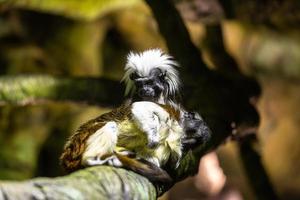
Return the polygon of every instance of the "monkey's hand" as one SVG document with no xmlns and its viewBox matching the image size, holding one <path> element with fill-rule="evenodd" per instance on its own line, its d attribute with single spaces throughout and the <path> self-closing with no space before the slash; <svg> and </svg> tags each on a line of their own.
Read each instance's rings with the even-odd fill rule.
<svg viewBox="0 0 300 200">
<path fill-rule="evenodd" d="M 182 123 L 181 121 L 185 134 L 182 140 L 182 142 L 184 149 L 188 149 L 193 148 L 198 145 L 206 143 L 209 139 L 211 135 L 211 132 L 208 126 L 197 112 L 185 112 L 183 116 Z"/>
<path fill-rule="evenodd" d="M 163 122 L 167 121 L 169 117 L 169 115 L 163 108 L 156 104 L 152 102 L 144 101 L 140 101 L 142 102 L 136 102 L 132 104 L 132 115 L 133 119 L 139 128 L 145 133 L 146 133 L 148 141 L 148 148 L 152 148 L 156 147 L 159 143 L 160 138 L 159 131 Z"/>
<path fill-rule="evenodd" d="M 100 155 L 93 157 L 86 158 L 85 163 L 86 166 L 105 165 L 108 165 L 116 167 L 123 167 L 123 165 L 121 161 L 119 159 L 117 155 L 122 156 L 131 157 L 135 157 L 135 153 L 132 152 L 122 148 L 122 150 L 119 150 L 117 153 L 116 151 L 112 153 L 104 155 Z M 119 147 L 115 148 L 118 149 L 118 148 Z"/>
</svg>

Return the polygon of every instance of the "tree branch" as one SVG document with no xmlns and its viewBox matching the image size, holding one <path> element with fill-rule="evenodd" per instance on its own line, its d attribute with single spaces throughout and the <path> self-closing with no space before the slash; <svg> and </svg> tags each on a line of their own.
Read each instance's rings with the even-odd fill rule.
<svg viewBox="0 0 300 200">
<path fill-rule="evenodd" d="M 131 6 L 138 2 L 138 0 L 129 0 L 125 1 L 121 0 L 105 0 L 97 1 L 99 0 L 79 1 L 71 1 L 49 0 L 44 0 L 43 3 L 35 0 L 2 0 L 0 3 L 0 12 L 3 6 L 3 9 L 7 8 L 18 8 L 38 11 L 41 12 L 57 14 L 67 17 L 72 18 L 83 20 L 93 20 L 102 16 L 112 11 Z"/>
<path fill-rule="evenodd" d="M 0 105 L 10 104 L 17 105 L 21 105 L 34 104 L 41 101 L 53 100 L 54 101 L 69 101 L 102 105 L 111 106 L 119 104 L 122 102 L 124 92 L 122 86 L 119 82 L 101 78 L 65 78 L 46 75 L 20 75 L 16 76 L 4 76 L 0 77 Z"/>
<path fill-rule="evenodd" d="M 244 169 L 246 173 L 247 178 L 249 179 L 250 185 L 257 199 L 279 199 L 276 194 L 269 179 L 265 169 L 260 159 L 260 154 L 253 149 L 253 146 L 259 144 L 255 134 L 257 132 L 255 129 L 255 133 L 247 134 L 248 130 L 247 126 L 246 129 L 242 129 L 240 134 L 242 138 L 238 142 L 240 154 L 240 157 L 243 163 Z M 223 41 L 222 29 L 220 25 L 207 25 L 206 28 L 207 32 L 206 41 L 206 47 L 209 53 L 213 62 L 218 68 L 222 73 L 231 74 L 235 73 L 236 74 L 240 73 L 237 62 L 226 52 Z M 253 80 L 253 84 L 257 84 L 255 80 Z"/>
<path fill-rule="evenodd" d="M 264 168 L 263 163 L 262 165 L 260 154 L 255 150 L 255 146 L 257 146 L 258 142 L 257 137 L 255 133 L 253 133 L 246 136 L 244 136 L 238 143 L 239 147 L 240 157 L 246 173 L 249 182 L 252 190 L 253 190 L 257 198 L 258 199 L 275 200 L 279 199 L 273 188 L 266 171 Z"/>
<path fill-rule="evenodd" d="M 157 1 L 158 0 L 151 1 L 153 0 L 145 0 L 152 10 L 154 16 L 158 24 L 160 31 L 166 42 L 168 47 L 171 54 L 177 58 L 181 58 L 178 60 L 183 67 L 184 65 L 184 69 L 180 69 L 182 70 L 192 72 L 203 72 L 207 71 L 206 65 L 204 63 L 201 58 L 201 52 L 197 48 L 192 42 L 189 34 L 180 15 L 174 6 L 171 0 Z"/>
<path fill-rule="evenodd" d="M 258 115 L 255 109 L 249 102 L 249 98 L 259 93 L 259 89 L 258 85 L 252 82 L 246 77 L 241 74 L 233 77 L 224 75 L 218 71 L 212 71 L 208 69 L 202 59 L 198 50 L 192 42 L 181 18 L 174 6 L 171 0 L 146 0 L 152 11 L 158 23 L 159 29 L 161 33 L 164 37 L 167 43 L 169 50 L 179 62 L 182 66 L 180 69 L 184 84 L 184 94 L 183 98 L 184 104 L 187 108 L 199 111 L 207 120 L 215 135 L 212 139 L 215 145 L 219 144 L 230 134 L 232 122 L 245 123 L 257 126 L 258 122 Z"/>
<path fill-rule="evenodd" d="M 217 25 L 207 25 L 206 28 L 206 36 L 204 41 L 206 49 L 210 55 L 211 60 L 215 66 L 216 67 L 221 71 L 227 73 L 233 73 L 231 72 L 239 73 L 239 69 L 237 64 L 233 58 L 229 55 L 225 49 L 223 38 L 223 32 L 222 28 L 220 24 L 215 24 Z"/>
<path fill-rule="evenodd" d="M 92 199 L 139 199 L 152 200 L 156 199 L 156 191 L 154 185 L 145 178 L 133 172 L 119 168 L 115 168 L 107 166 L 100 166 L 98 167 L 94 167 L 81 170 L 64 177 L 52 178 L 39 178 L 21 182 L 16 182 L 10 181 L 0 182 L 0 200 L 20 200 L 43 199 L 71 200 Z"/>
<path fill-rule="evenodd" d="M 298 25 L 300 21 L 300 16 L 299 12 L 300 6 L 299 1 L 295 0 L 277 1 L 270 0 L 266 0 L 263 2 L 256 0 L 255 1 L 251 0 L 219 0 L 224 7 L 226 13 L 228 17 L 234 17 L 234 18 L 256 26 L 259 24 L 263 25 L 272 29 L 279 29 L 283 30 L 290 29 L 288 30 L 294 29 L 298 29 Z"/>
<path fill-rule="evenodd" d="M 188 153 L 181 162 L 179 168 L 175 170 L 169 170 L 173 178 L 178 181 L 183 179 L 190 175 L 197 173 L 199 160 L 206 152 L 217 147 L 231 134 L 232 130 L 231 124 L 236 124 L 237 126 L 258 127 L 259 117 L 257 111 L 250 103 L 250 98 L 260 94 L 260 88 L 256 82 L 240 73 L 231 74 L 222 72 L 231 70 L 238 71 L 237 67 L 233 60 L 228 60 L 225 54 L 225 59 L 219 59 L 222 61 L 216 63 L 217 65 L 224 64 L 233 66 L 218 66 L 216 71 L 209 70 L 204 63 L 198 50 L 192 42 L 181 18 L 174 6 L 171 0 L 146 0 L 151 9 L 157 21 L 160 32 L 164 37 L 168 46 L 169 50 L 181 64 L 182 68 L 180 69 L 184 84 L 184 92 L 183 97 L 184 105 L 189 109 L 197 110 L 204 118 L 208 123 L 213 133 L 212 138 L 206 146 L 201 146 Z M 220 30 L 214 30 L 216 34 L 220 36 Z M 223 44 L 214 44 L 217 46 L 223 48 Z M 220 42 L 220 37 L 217 42 Z"/>
</svg>

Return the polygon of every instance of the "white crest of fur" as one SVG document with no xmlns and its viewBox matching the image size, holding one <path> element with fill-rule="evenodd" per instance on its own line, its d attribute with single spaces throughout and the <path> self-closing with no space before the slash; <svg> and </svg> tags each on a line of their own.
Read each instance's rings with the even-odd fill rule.
<svg viewBox="0 0 300 200">
<path fill-rule="evenodd" d="M 130 75 L 136 72 L 136 73 L 142 77 L 149 76 L 151 70 L 155 68 L 159 68 L 163 72 L 167 74 L 165 78 L 168 85 L 165 92 L 167 98 L 175 95 L 178 90 L 180 85 L 180 81 L 178 76 L 178 72 L 176 69 L 179 65 L 174 59 L 173 57 L 169 55 L 164 53 L 159 49 L 151 49 L 145 51 L 141 53 L 135 53 L 131 52 L 127 57 L 127 62 L 125 68 L 125 74 L 122 81 L 125 81 L 126 85 L 125 95 L 135 92 L 135 87 L 133 82 L 130 78 Z"/>
</svg>

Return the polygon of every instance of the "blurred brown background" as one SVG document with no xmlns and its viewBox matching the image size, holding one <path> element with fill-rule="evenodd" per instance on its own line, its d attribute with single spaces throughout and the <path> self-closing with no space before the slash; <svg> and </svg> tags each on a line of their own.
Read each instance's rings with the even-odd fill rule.
<svg viewBox="0 0 300 200">
<path fill-rule="evenodd" d="M 233 1 L 236 5 L 236 17 L 223 19 L 225 14 L 218 1 L 193 0 L 195 1 L 177 1 L 177 7 L 184 18 L 194 43 L 203 50 L 205 61 L 213 68 L 209 54 L 206 50 L 206 37 L 205 24 L 221 21 L 225 46 L 227 50 L 237 61 L 242 71 L 257 78 L 262 87 L 262 95 L 258 102 L 258 109 L 261 116 L 261 124 L 259 130 L 260 146 L 256 147 L 261 151 L 263 162 L 276 190 L 283 199 L 300 199 L 300 132 L 300 32 L 299 1 L 265 1 L 260 5 L 260 1 L 245 1 L 243 6 L 239 1 Z M 101 76 L 117 80 L 121 80 L 126 55 L 130 50 L 139 51 L 158 46 L 166 51 L 166 46 L 148 7 L 141 1 L 136 0 L 124 1 L 119 0 L 87 1 L 49 1 L 20 1 L 0 1 L 0 75 L 33 74 L 49 74 L 63 76 L 88 76 L 97 77 Z M 42 104 L 19 106 L 4 104 L 0 108 L 0 179 L 22 180 L 38 176 L 57 176 L 63 174 L 58 164 L 58 158 L 66 138 L 75 131 L 78 125 L 110 109 L 97 106 L 81 105 L 69 102 L 47 102 Z M 243 172 L 235 142 L 229 141 L 217 150 L 218 159 L 226 179 L 226 183 L 220 194 L 209 195 L 208 189 L 201 191 L 205 184 L 199 182 L 203 174 L 177 184 L 163 199 L 254 199 Z"/>
</svg>

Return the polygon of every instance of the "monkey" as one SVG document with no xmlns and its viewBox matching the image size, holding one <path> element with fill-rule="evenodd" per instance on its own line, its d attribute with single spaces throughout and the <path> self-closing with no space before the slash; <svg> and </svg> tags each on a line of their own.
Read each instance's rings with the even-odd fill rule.
<svg viewBox="0 0 300 200">
<path fill-rule="evenodd" d="M 211 135 L 211 131 L 198 112 L 188 112 L 182 108 L 182 106 L 177 102 L 179 94 L 181 82 L 179 78 L 179 72 L 175 69 L 179 67 L 179 65 L 171 56 L 164 53 L 160 49 L 147 50 L 141 54 L 130 53 L 128 57 L 128 61 L 125 67 L 126 72 L 123 78 L 126 83 L 126 87 L 125 96 L 129 93 L 134 94 L 132 99 L 133 101 L 146 100 L 155 102 L 172 107 L 180 113 L 181 117 L 181 124 L 184 128 L 184 137 L 182 138 L 182 142 L 186 148 L 192 148 L 196 146 L 200 143 L 204 143 L 208 141 Z"/>
<path fill-rule="evenodd" d="M 70 137 L 64 148 L 63 152 L 60 158 L 62 166 L 69 172 L 89 166 L 106 164 L 115 166 L 128 168 L 147 177 L 152 181 L 171 181 L 168 175 L 162 168 L 170 159 L 176 168 L 182 156 L 183 146 L 187 147 L 190 144 L 195 144 L 197 140 L 197 135 L 203 135 L 203 132 L 198 133 L 200 122 L 203 121 L 198 115 L 184 111 L 176 101 L 176 96 L 179 90 L 180 83 L 177 70 L 174 68 L 178 66 L 176 61 L 170 56 L 157 49 L 153 49 L 144 52 L 140 54 L 130 53 L 127 58 L 127 63 L 125 67 L 125 74 L 122 80 L 126 83 L 126 87 L 125 94 L 132 96 L 130 101 L 111 111 L 87 122 L 81 126 L 79 128 L 74 135 Z"/>
</svg>

